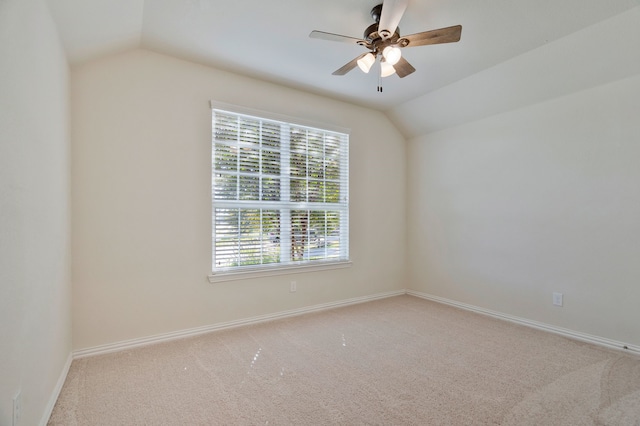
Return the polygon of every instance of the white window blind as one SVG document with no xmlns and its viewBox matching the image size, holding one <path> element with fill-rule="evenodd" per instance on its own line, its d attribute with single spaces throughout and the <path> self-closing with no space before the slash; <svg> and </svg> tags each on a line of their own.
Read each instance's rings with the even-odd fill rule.
<svg viewBox="0 0 640 426">
<path fill-rule="evenodd" d="M 349 141 L 346 134 L 212 108 L 213 143 L 212 150 L 213 274 L 258 269 L 265 269 L 326 262 L 347 261 L 349 257 L 348 157 Z"/>
</svg>

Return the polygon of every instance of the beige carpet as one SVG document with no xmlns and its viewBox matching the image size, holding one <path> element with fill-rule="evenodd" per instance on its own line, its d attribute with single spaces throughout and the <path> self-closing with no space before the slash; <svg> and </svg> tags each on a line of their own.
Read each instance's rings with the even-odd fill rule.
<svg viewBox="0 0 640 426">
<path fill-rule="evenodd" d="M 640 357 L 591 345 L 408 296 L 402 296 L 256 325 L 243 327 L 117 353 L 75 360 L 48 424 L 52 425 L 415 425 L 640 425 Z"/>
</svg>

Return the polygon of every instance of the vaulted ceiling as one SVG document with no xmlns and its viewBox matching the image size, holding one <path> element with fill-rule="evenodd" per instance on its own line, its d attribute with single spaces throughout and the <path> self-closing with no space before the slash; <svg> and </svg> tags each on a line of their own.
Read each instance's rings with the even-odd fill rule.
<svg viewBox="0 0 640 426">
<path fill-rule="evenodd" d="M 360 46 L 308 38 L 313 29 L 360 38 L 365 28 L 373 22 L 369 11 L 381 0 L 235 0 L 47 0 L 71 64 L 81 63 L 107 54 L 139 47 L 335 98 L 382 111 L 393 111 L 439 89 L 636 7 L 640 5 L 640 0 L 411 0 L 399 26 L 403 35 L 460 24 L 463 28 L 461 42 L 403 49 L 403 56 L 418 70 L 402 80 L 396 75 L 382 79 L 384 93 L 377 93 L 378 75 L 373 71 L 366 75 L 357 68 L 344 76 L 332 76 L 332 72 L 365 51 Z"/>
</svg>

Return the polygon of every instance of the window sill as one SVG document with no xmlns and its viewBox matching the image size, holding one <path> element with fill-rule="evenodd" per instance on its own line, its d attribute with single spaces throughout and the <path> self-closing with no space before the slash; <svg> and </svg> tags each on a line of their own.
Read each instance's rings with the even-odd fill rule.
<svg viewBox="0 0 640 426">
<path fill-rule="evenodd" d="M 209 275 L 207 280 L 211 283 L 258 278 L 272 276 L 293 274 L 328 270 L 348 268 L 352 265 L 352 261 L 339 261 L 337 262 L 324 262 L 301 265 L 292 265 L 280 267 L 260 269 L 254 269 L 242 271 L 224 272 Z"/>
</svg>

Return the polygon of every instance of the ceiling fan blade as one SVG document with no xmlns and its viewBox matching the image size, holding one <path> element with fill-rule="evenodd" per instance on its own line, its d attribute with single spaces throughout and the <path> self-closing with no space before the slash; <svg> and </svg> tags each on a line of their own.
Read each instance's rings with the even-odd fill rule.
<svg viewBox="0 0 640 426">
<path fill-rule="evenodd" d="M 401 78 L 403 78 L 412 73 L 416 71 L 416 69 L 407 61 L 402 56 L 399 61 L 394 65 L 393 66 L 396 71 L 397 75 Z"/>
<path fill-rule="evenodd" d="M 357 61 L 364 57 L 366 55 L 371 52 L 365 52 L 343 66 L 332 73 L 332 75 L 344 75 L 353 69 L 357 66 Z"/>
<path fill-rule="evenodd" d="M 383 4 L 378 29 L 378 31 L 383 40 L 393 36 L 402 17 L 408 5 L 408 0 L 384 0 Z"/>
<path fill-rule="evenodd" d="M 364 40 L 352 37 L 331 33 L 321 31 L 313 30 L 309 35 L 310 38 L 320 39 L 324 40 L 340 42 L 351 44 L 367 45 L 367 42 Z"/>
<path fill-rule="evenodd" d="M 460 40 L 461 36 L 462 26 L 460 25 L 444 28 L 423 32 L 401 37 L 398 43 L 405 46 L 403 47 L 411 47 L 446 43 L 457 42 Z"/>
</svg>

